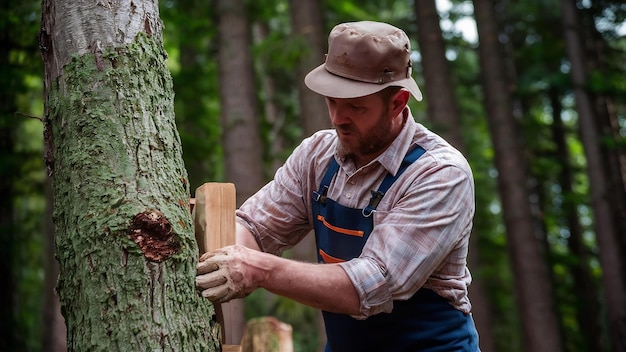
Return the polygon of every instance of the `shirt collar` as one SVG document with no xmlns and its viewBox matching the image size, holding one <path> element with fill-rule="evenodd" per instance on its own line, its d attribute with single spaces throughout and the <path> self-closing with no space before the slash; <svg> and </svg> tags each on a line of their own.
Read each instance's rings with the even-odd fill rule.
<svg viewBox="0 0 626 352">
<path fill-rule="evenodd" d="M 388 148 L 376 159 L 373 162 L 377 161 L 394 177 L 401 165 L 403 159 L 411 146 L 416 129 L 416 124 L 409 108 L 408 105 L 403 112 L 405 118 L 405 122 L 402 129 L 398 135 Z M 397 156 L 403 156 L 400 158 Z"/>
</svg>

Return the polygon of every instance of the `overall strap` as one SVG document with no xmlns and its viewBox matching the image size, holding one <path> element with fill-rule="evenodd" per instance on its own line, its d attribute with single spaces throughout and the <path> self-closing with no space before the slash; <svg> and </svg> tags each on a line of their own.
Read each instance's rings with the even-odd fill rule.
<svg viewBox="0 0 626 352">
<path fill-rule="evenodd" d="M 417 147 L 409 151 L 405 156 L 395 176 L 392 176 L 389 172 L 383 180 L 377 191 L 371 191 L 372 195 L 368 206 L 364 208 L 362 213 L 364 217 L 369 217 L 376 209 L 381 200 L 387 191 L 391 186 L 404 172 L 409 166 L 425 153 L 425 150 L 419 144 Z"/>
<path fill-rule="evenodd" d="M 319 201 L 323 204 L 327 203 L 326 202 L 326 197 L 329 187 L 331 181 L 339 169 L 339 165 L 334 157 L 332 157 L 330 163 L 326 172 L 320 184 L 319 190 L 313 192 L 313 199 L 315 202 Z"/>
</svg>

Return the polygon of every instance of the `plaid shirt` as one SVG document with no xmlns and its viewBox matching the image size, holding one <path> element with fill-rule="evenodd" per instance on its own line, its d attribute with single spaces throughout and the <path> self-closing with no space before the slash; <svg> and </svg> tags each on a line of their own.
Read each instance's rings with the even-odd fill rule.
<svg viewBox="0 0 626 352">
<path fill-rule="evenodd" d="M 383 198 L 374 214 L 374 228 L 359 257 L 340 264 L 347 273 L 358 293 L 361 301 L 360 314 L 354 317 L 361 319 L 382 312 L 390 312 L 393 308 L 393 300 L 407 300 L 421 287 L 431 289 L 446 299 L 457 309 L 469 314 L 471 306 L 466 292 L 471 278 L 466 262 L 474 208 L 474 186 L 471 170 L 465 158 L 443 139 L 416 122 L 407 107 L 405 111 L 406 122 L 399 135 L 384 153 L 368 164 L 358 169 L 342 155 L 336 153 L 337 136 L 334 130 L 322 130 L 304 140 L 276 173 L 275 178 L 244 203 L 237 211 L 237 220 L 252 231 L 263 251 L 279 254 L 297 243 L 313 229 L 313 222 L 311 210 L 312 192 L 317 189 L 332 157 L 337 159 L 340 169 L 330 185 L 328 197 L 345 206 L 355 208 L 363 208 L 368 204 L 372 190 L 376 190 L 387 173 L 395 174 L 408 150 L 418 144 L 427 151 L 398 178 Z"/>
</svg>

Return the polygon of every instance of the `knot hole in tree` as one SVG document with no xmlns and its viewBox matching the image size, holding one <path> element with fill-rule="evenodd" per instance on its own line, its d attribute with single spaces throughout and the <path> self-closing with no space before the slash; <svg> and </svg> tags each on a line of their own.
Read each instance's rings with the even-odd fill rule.
<svg viewBox="0 0 626 352">
<path fill-rule="evenodd" d="M 169 220 L 158 210 L 150 209 L 134 216 L 130 229 L 129 237 L 140 247 L 144 255 L 148 260 L 159 263 L 165 260 L 178 251 L 180 247 L 176 237 L 172 230 L 172 226 Z"/>
</svg>

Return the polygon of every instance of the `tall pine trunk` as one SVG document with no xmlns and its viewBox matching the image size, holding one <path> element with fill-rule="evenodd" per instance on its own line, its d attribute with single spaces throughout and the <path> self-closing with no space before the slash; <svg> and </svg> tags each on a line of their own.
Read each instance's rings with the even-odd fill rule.
<svg viewBox="0 0 626 352">
<path fill-rule="evenodd" d="M 220 102 L 223 146 L 225 154 L 226 172 L 227 181 L 235 183 L 237 190 L 237 206 L 241 204 L 264 185 L 262 146 L 259 134 L 259 116 L 257 108 L 256 90 L 251 49 L 252 39 L 251 29 L 248 22 L 246 2 L 241 0 L 217 0 L 217 8 L 219 19 L 219 49 L 218 56 L 219 68 Z"/>
<path fill-rule="evenodd" d="M 331 128 L 330 118 L 323 97 L 307 88 L 304 82 L 305 75 L 316 67 L 324 62 L 324 55 L 327 49 L 322 7 L 320 0 L 290 0 L 290 16 L 294 40 L 301 42 L 303 47 L 297 65 L 297 79 L 300 114 L 303 128 L 303 136 L 307 137 L 320 130 Z"/>
<path fill-rule="evenodd" d="M 222 123 L 222 134 L 227 180 L 236 184 L 237 207 L 263 186 L 264 180 L 262 158 L 262 147 L 259 131 L 259 115 L 257 109 L 256 91 L 251 48 L 252 42 L 252 32 L 248 22 L 246 2 L 241 0 L 218 0 L 216 4 L 219 18 L 219 48 L 218 52 L 220 95 L 220 115 Z M 239 344 L 245 327 L 244 300 L 233 300 L 222 305 L 225 326 L 232 327 L 226 330 L 225 338 L 226 344 Z"/>
<path fill-rule="evenodd" d="M 562 118 L 562 99 L 556 89 L 550 89 L 549 93 L 550 105 L 552 109 L 552 117 L 551 134 L 555 144 L 555 160 L 560 166 L 558 174 L 558 182 L 564 196 L 563 211 L 569 233 L 568 248 L 576 259 L 568 266 L 572 276 L 576 300 L 577 312 L 577 321 L 584 345 L 583 350 L 601 351 L 606 350 L 603 345 L 600 321 L 598 314 L 598 308 L 601 304 L 598 298 L 598 289 L 593 276 L 592 270 L 589 264 L 591 260 L 591 254 L 584 241 L 584 232 L 577 212 L 578 202 L 573 200 L 575 179 L 575 175 L 571 161 L 571 157 L 567 145 L 567 129 Z"/>
<path fill-rule="evenodd" d="M 516 294 L 524 331 L 525 343 L 525 350 L 537 352 L 553 352 L 562 350 L 562 344 L 553 296 L 550 271 L 545 261 L 545 253 L 535 229 L 526 181 L 526 163 L 516 121 L 513 115 L 513 108 L 504 68 L 495 15 L 495 5 L 493 0 L 473 0 L 479 39 L 479 51 L 481 72 L 484 88 L 485 101 L 489 128 L 495 152 L 495 161 L 498 172 L 498 181 L 507 235 L 507 241 L 514 277 Z"/>
<path fill-rule="evenodd" d="M 453 87 L 450 66 L 445 54 L 446 47 L 439 22 L 440 20 L 435 0 L 415 0 L 414 7 L 416 21 L 418 25 L 417 38 L 422 58 L 422 70 L 425 82 L 424 90 L 427 107 L 427 117 L 433 125 L 433 129 L 464 154 L 467 154 L 466 142 L 463 138 L 460 111 Z M 474 275 L 469 291 L 476 327 L 478 331 L 481 351 L 486 352 L 494 352 L 496 347 L 492 327 L 492 309 L 484 282 L 480 275 Z M 478 243 L 478 233 L 474 230 L 470 237 L 468 260 L 468 265 L 473 274 L 479 272 L 482 266 Z"/>
<path fill-rule="evenodd" d="M 623 189 L 612 189 L 609 173 L 609 168 L 603 160 L 602 138 L 598 124 L 599 119 L 593 105 L 593 100 L 586 88 L 588 73 L 586 68 L 585 55 L 582 45 L 576 5 L 570 1 L 562 0 L 562 4 L 564 36 L 571 67 L 570 72 L 578 117 L 581 139 L 584 145 L 589 181 L 591 203 L 594 213 L 594 226 L 599 249 L 599 256 L 602 269 L 602 278 L 609 322 L 608 324 L 614 351 L 619 352 L 626 352 L 626 280 L 624 279 L 623 262 L 620 256 L 620 235 L 617 223 L 615 219 L 613 206 L 615 202 L 611 198 Z"/>
<path fill-rule="evenodd" d="M 17 109 L 15 102 L 17 91 L 14 83 L 19 81 L 16 70 L 8 69 L 0 76 L 0 83 L 4 87 L 11 87 L 11 89 L 3 89 L 0 93 L 0 166 L 0 191 L 2 195 L 0 199 L 0 270 L 4 275 L 4 288 L 0 293 L 0 300 L 3 304 L 0 309 L 0 350 L 10 350 L 23 348 L 23 341 L 20 341 L 16 315 L 17 295 L 17 279 L 15 275 L 15 248 L 17 244 L 13 205 L 15 196 L 14 187 L 17 176 L 15 172 L 17 168 L 15 141 L 15 132 L 17 124 L 12 117 Z M 3 49 L 0 53 L 0 68 L 11 68 L 10 54 L 17 45 L 12 42 L 8 25 L 0 24 L 0 45 Z M 8 2 L 3 2 L 0 7 L 4 13 L 10 13 L 11 8 Z"/>
<path fill-rule="evenodd" d="M 53 179 L 53 218 L 56 229 L 56 253 L 60 269 L 58 288 L 62 311 L 67 325 L 68 351 L 209 351 L 219 349 L 219 329 L 212 320 L 213 306 L 196 292 L 194 283 L 197 252 L 188 204 L 189 190 L 180 141 L 174 121 L 172 84 L 161 37 L 162 28 L 156 0 L 82 1 L 42 0 L 41 48 L 45 66 L 45 126 L 46 162 Z"/>
<path fill-rule="evenodd" d="M 302 136 L 305 138 L 320 130 L 331 128 L 331 123 L 324 97 L 312 91 L 305 85 L 304 80 L 306 74 L 319 65 L 323 63 L 327 49 L 327 39 L 322 8 L 322 3 L 318 0 L 289 0 L 293 39 L 302 41 L 305 50 L 301 51 L 297 66 L 297 80 L 300 118 L 303 127 Z M 292 249 L 293 259 L 311 262 L 317 261 L 315 237 L 312 232 Z M 322 313 L 317 311 L 315 329 L 317 333 L 318 350 L 323 350 L 327 340 Z"/>
</svg>

